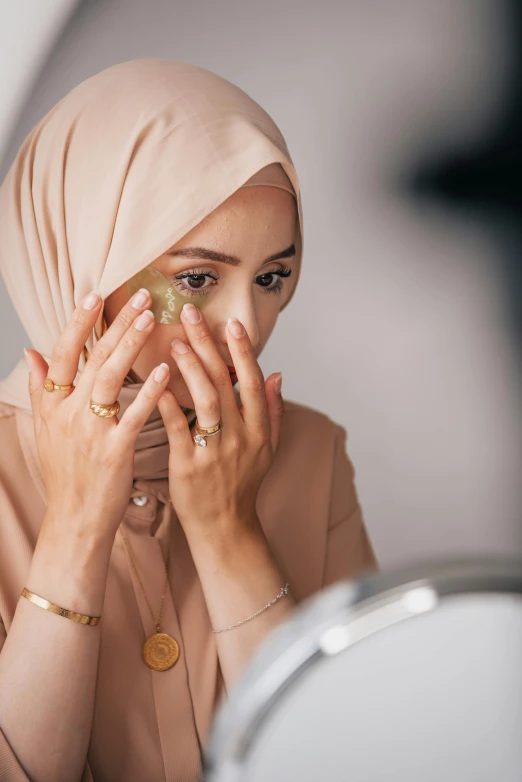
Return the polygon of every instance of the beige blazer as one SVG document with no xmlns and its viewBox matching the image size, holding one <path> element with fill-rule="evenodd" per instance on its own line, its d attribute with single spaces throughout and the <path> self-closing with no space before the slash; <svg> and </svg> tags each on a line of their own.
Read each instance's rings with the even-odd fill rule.
<svg viewBox="0 0 522 782">
<path fill-rule="evenodd" d="M 168 671 L 154 672 L 141 659 L 142 643 L 154 630 L 146 602 L 128 564 L 120 534 L 114 537 L 102 619 L 96 695 L 90 744 L 81 782 L 190 782 L 201 778 L 201 751 L 205 748 L 216 707 L 226 696 L 214 640 L 201 586 L 181 525 L 173 515 L 169 590 L 165 598 L 162 627 L 177 639 L 181 649 L 177 663 Z M 278 452 L 258 494 L 257 512 L 272 550 L 297 602 L 338 580 L 357 577 L 377 569 L 376 558 L 365 527 L 355 487 L 353 466 L 345 450 L 347 431 L 323 413 L 286 399 Z M 31 414 L 0 402 L 0 651 L 5 640 L 24 586 L 45 511 L 45 488 L 39 468 Z M 160 604 L 165 571 L 163 558 L 167 532 L 161 502 L 148 490 L 147 481 L 136 481 L 122 524 L 152 604 Z M 10 745 L 0 730 L 0 782 L 30 782 Z M 136 505 L 133 497 L 147 498 Z"/>
</svg>

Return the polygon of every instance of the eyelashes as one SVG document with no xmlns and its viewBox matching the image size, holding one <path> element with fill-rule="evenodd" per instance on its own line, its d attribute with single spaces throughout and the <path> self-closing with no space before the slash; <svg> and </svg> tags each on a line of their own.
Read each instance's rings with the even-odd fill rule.
<svg viewBox="0 0 522 782">
<path fill-rule="evenodd" d="M 193 269 L 168 278 L 170 283 L 183 294 L 189 296 L 206 295 L 217 283 L 218 278 L 212 271 L 199 269 Z M 280 293 L 283 288 L 283 278 L 291 277 L 292 271 L 288 266 L 282 266 L 276 270 L 268 272 L 258 276 L 256 280 L 264 278 L 278 277 L 276 284 L 269 287 L 261 284 L 260 286 L 264 293 Z M 198 289 L 188 286 L 184 281 L 196 283 L 203 282 L 206 277 L 211 278 L 214 282 Z"/>
</svg>

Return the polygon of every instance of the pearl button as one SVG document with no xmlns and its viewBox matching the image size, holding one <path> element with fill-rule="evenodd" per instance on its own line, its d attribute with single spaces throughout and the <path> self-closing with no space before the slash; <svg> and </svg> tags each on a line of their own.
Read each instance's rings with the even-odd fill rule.
<svg viewBox="0 0 522 782">
<path fill-rule="evenodd" d="M 148 498 L 145 496 L 140 496 L 138 497 L 134 497 L 133 500 L 134 504 L 138 506 L 143 506 L 148 502 Z"/>
</svg>

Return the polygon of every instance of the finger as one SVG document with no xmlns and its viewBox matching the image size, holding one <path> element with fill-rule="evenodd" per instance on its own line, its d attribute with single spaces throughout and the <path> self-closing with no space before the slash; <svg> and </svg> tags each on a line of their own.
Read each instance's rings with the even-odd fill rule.
<svg viewBox="0 0 522 782">
<path fill-rule="evenodd" d="M 250 339 L 245 329 L 237 318 L 229 318 L 227 324 L 227 341 L 240 386 L 240 394 L 243 406 L 242 411 L 243 419 L 248 429 L 252 432 L 258 433 L 267 439 L 270 435 L 270 425 L 264 377 L 261 369 L 254 354 Z"/>
<path fill-rule="evenodd" d="M 124 334 L 109 357 L 98 370 L 90 397 L 100 404 L 112 404 L 119 396 L 125 378 L 145 344 L 148 337 L 154 329 L 155 325 L 154 313 L 148 309 L 138 316 Z"/>
<path fill-rule="evenodd" d="M 169 445 L 171 452 L 175 453 L 181 464 L 190 464 L 190 460 L 193 455 L 194 444 L 187 420 L 174 394 L 171 389 L 166 389 L 159 399 L 157 405 L 163 420 L 169 441 Z"/>
<path fill-rule="evenodd" d="M 193 400 L 199 426 L 209 428 L 218 424 L 222 417 L 224 427 L 225 421 L 221 408 L 221 404 L 218 392 L 211 381 L 199 358 L 189 345 L 181 340 L 177 339 L 172 342 L 172 354 L 181 373 L 186 383 Z M 234 406 L 237 407 L 234 399 Z"/>
<path fill-rule="evenodd" d="M 170 370 L 168 364 L 164 362 L 153 370 L 145 381 L 135 399 L 122 416 L 117 427 L 117 437 L 122 438 L 127 446 L 134 448 L 137 436 L 144 426 L 165 390 L 170 378 Z"/>
<path fill-rule="evenodd" d="M 44 391 L 43 384 L 48 372 L 48 365 L 44 358 L 36 351 L 32 349 L 24 349 L 25 358 L 29 368 L 28 388 L 30 397 L 33 417 L 33 422 L 36 434 L 39 431 L 41 423 L 40 408 L 42 392 Z"/>
<path fill-rule="evenodd" d="M 200 360 L 212 384 L 217 391 L 220 401 L 221 415 L 227 417 L 229 424 L 237 409 L 237 404 L 229 370 L 218 349 L 202 312 L 192 304 L 186 303 L 182 309 L 181 314 L 182 321 L 191 347 Z"/>
<path fill-rule="evenodd" d="M 271 432 L 270 439 L 273 453 L 277 451 L 279 443 L 281 424 L 284 411 L 284 404 L 281 392 L 281 383 L 278 384 L 278 378 L 282 378 L 282 373 L 275 373 L 268 378 L 265 385 L 267 398 Z"/>
<path fill-rule="evenodd" d="M 48 375 L 57 385 L 69 385 L 73 383 L 78 371 L 79 357 L 94 326 L 100 310 L 101 298 L 97 291 L 91 291 L 75 309 L 66 327 L 54 345 L 48 370 Z M 56 389 L 41 399 L 41 403 L 47 405 L 55 404 L 71 394 L 71 390 L 64 390 Z"/>
<path fill-rule="evenodd" d="M 121 383 L 118 387 L 119 378 L 110 377 L 107 371 L 95 392 L 100 394 L 100 398 L 94 397 L 94 387 L 101 369 L 106 363 L 120 344 L 123 337 L 129 333 L 134 323 L 150 303 L 150 293 L 145 289 L 140 289 L 122 308 L 103 336 L 96 343 L 91 353 L 84 369 L 76 390 L 77 397 L 84 402 L 93 397 L 97 403 L 108 404 L 115 401 L 123 383 L 124 379 L 130 368 L 119 367 L 119 377 L 121 377 Z M 113 372 L 114 362 L 112 362 L 110 371 Z M 106 382 L 109 386 L 106 390 L 103 386 Z M 108 398 L 117 390 L 116 396 Z M 132 331 L 135 340 L 137 335 Z M 147 335 L 153 329 L 149 328 Z"/>
</svg>

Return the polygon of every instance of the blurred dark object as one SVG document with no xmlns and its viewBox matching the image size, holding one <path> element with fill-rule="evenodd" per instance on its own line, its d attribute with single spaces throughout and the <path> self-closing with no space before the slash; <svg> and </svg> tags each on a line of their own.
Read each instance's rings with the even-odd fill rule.
<svg viewBox="0 0 522 782">
<path fill-rule="evenodd" d="M 425 162 L 412 173 L 407 184 L 411 196 L 417 199 L 427 198 L 442 201 L 447 207 L 473 212 L 494 231 L 505 262 L 501 272 L 504 278 L 509 320 L 516 339 L 522 346 L 522 222 L 520 218 L 522 211 L 522 4 L 516 0 L 510 0 L 509 7 L 512 22 L 511 37 L 506 43 L 512 47 L 511 58 L 512 66 L 509 76 L 508 97 L 499 116 L 493 133 L 478 147 L 442 157 L 430 164 Z"/>
</svg>

